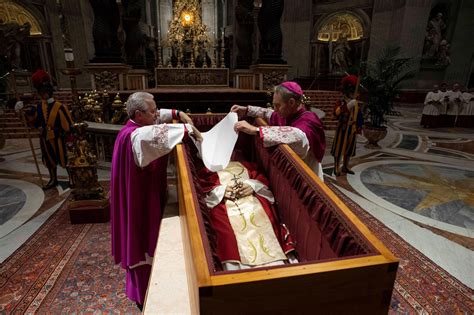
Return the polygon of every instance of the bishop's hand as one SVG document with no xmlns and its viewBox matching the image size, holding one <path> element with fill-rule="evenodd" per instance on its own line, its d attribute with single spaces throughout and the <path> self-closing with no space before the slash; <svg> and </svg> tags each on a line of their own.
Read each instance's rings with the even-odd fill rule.
<svg viewBox="0 0 474 315">
<path fill-rule="evenodd" d="M 242 106 L 234 104 L 231 108 L 230 112 L 234 112 L 238 114 L 238 117 L 242 117 L 246 114 L 247 110 L 247 106 Z"/>
<path fill-rule="evenodd" d="M 190 125 L 194 126 L 194 124 L 192 120 L 185 112 L 181 111 L 179 111 L 179 118 L 181 122 L 190 124 Z"/>
<path fill-rule="evenodd" d="M 202 141 L 203 139 L 203 138 L 199 130 L 193 125 L 191 125 L 192 130 L 192 134 L 194 138 L 198 141 Z"/>
<path fill-rule="evenodd" d="M 241 121 L 236 122 L 234 126 L 234 130 L 237 132 L 243 132 L 250 135 L 257 135 L 259 132 L 259 128 L 250 124 L 246 121 L 245 120 L 241 120 Z"/>
</svg>

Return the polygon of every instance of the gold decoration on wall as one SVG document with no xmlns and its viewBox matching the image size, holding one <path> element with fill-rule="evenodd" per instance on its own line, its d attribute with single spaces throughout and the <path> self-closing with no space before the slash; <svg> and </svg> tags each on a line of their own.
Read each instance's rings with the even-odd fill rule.
<svg viewBox="0 0 474 315">
<path fill-rule="evenodd" d="M 332 16 L 326 19 L 318 31 L 317 38 L 320 41 L 337 41 L 339 38 L 346 37 L 348 41 L 356 40 L 360 39 L 364 36 L 363 32 L 363 28 L 361 20 L 356 16 L 352 14 L 348 13 L 341 13 Z"/>
<path fill-rule="evenodd" d="M 0 1 L 0 19 L 5 23 L 16 23 L 20 25 L 23 25 L 28 22 L 31 26 L 30 33 L 31 36 L 37 36 L 42 35 L 42 33 L 40 25 L 36 18 L 30 13 L 27 9 L 20 5 L 11 1 Z"/>
</svg>

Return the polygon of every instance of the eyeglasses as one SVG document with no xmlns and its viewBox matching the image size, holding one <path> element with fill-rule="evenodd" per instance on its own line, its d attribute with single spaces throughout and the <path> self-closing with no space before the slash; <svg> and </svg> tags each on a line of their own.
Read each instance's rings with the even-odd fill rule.
<svg viewBox="0 0 474 315">
<path fill-rule="evenodd" d="M 153 115 L 156 113 L 159 113 L 159 110 L 157 109 L 156 108 L 153 112 L 139 109 L 136 110 L 139 111 L 143 113 L 147 113 Z"/>
</svg>

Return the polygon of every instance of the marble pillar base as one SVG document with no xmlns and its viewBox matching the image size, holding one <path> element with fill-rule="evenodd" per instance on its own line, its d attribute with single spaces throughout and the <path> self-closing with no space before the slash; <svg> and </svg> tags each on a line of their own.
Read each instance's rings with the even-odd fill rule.
<svg viewBox="0 0 474 315">
<path fill-rule="evenodd" d="M 255 83 L 257 89 L 262 90 L 266 90 L 271 89 L 275 86 L 287 80 L 287 74 L 290 66 L 286 65 L 274 64 L 257 64 L 250 67 L 254 74 L 256 82 Z"/>
<path fill-rule="evenodd" d="M 256 89 L 255 82 L 255 76 L 252 70 L 246 69 L 234 69 L 236 70 L 232 71 L 233 81 L 234 87 L 240 89 L 252 89 L 250 90 Z"/>
<path fill-rule="evenodd" d="M 88 200 L 72 201 L 68 201 L 67 207 L 70 217 L 71 224 L 99 223 L 102 223 L 110 221 L 110 207 L 108 198 L 101 200 Z"/>
<path fill-rule="evenodd" d="M 126 75 L 126 89 L 129 90 L 143 90 L 148 89 L 148 79 L 149 73 L 147 70 L 141 69 L 131 69 Z"/>
</svg>

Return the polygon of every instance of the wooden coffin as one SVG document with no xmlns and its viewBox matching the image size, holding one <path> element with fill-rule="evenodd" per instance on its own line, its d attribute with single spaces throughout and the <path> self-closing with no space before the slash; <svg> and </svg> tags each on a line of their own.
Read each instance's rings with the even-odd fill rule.
<svg viewBox="0 0 474 315">
<path fill-rule="evenodd" d="M 191 143 L 185 142 L 177 147 L 176 155 L 179 207 L 183 233 L 187 273 L 193 314 L 387 314 L 398 265 L 398 261 L 394 256 L 329 188 L 324 184 L 288 146 L 282 145 L 267 149 L 263 147 L 260 138 L 240 135 L 236 147 L 245 151 L 249 160 L 256 162 L 270 181 L 270 187 L 274 193 L 281 221 L 288 227 L 295 241 L 300 263 L 296 264 L 239 271 L 223 271 L 212 250 L 212 230 L 207 217 L 208 212 L 196 173 L 202 166 Z M 221 114 L 194 115 L 193 119 L 199 130 L 208 130 L 225 116 Z M 258 118 L 254 123 L 258 125 L 266 124 Z"/>
</svg>

